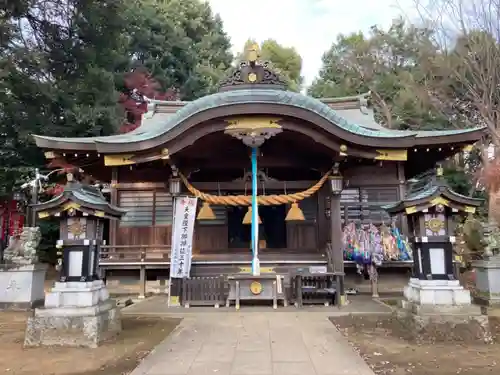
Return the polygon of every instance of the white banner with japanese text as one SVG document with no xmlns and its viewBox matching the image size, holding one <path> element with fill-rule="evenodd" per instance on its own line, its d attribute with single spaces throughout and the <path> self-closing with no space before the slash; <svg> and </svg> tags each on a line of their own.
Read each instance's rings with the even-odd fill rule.
<svg viewBox="0 0 500 375">
<path fill-rule="evenodd" d="M 190 274 L 192 251 L 194 226 L 197 206 L 197 198 L 193 197 L 181 197 L 174 197 L 173 229 L 172 232 L 172 246 L 171 255 L 170 278 L 187 278 Z"/>
</svg>

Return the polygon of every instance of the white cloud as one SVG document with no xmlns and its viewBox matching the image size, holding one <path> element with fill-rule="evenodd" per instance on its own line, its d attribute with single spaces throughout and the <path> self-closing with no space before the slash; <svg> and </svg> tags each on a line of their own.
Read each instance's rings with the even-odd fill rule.
<svg viewBox="0 0 500 375">
<path fill-rule="evenodd" d="M 226 0 L 208 0 L 214 12 L 219 13 L 224 22 L 224 28 L 231 38 L 234 52 L 240 52 L 245 42 L 249 38 L 255 39 L 259 42 L 269 38 L 275 39 L 283 45 L 295 47 L 303 58 L 303 73 L 307 84 L 311 83 L 321 66 L 321 57 L 340 33 L 348 33 L 360 30 L 366 31 L 373 25 L 389 26 L 393 19 L 406 12 L 413 4 L 413 0 L 254 0 L 250 1 Z"/>
</svg>

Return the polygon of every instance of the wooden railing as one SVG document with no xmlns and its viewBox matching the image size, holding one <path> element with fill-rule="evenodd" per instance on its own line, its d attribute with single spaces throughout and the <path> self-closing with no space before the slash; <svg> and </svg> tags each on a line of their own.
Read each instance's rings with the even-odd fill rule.
<svg viewBox="0 0 500 375">
<path fill-rule="evenodd" d="M 153 245 L 102 245 L 100 252 L 100 263 L 121 263 L 144 262 L 169 262 L 171 246 Z"/>
<path fill-rule="evenodd" d="M 139 263 L 165 263 L 170 261 L 170 246 L 146 245 L 106 245 L 101 246 L 100 257 L 100 263 L 109 265 L 114 263 L 118 264 Z M 411 268 L 413 264 L 413 261 L 392 261 L 388 262 L 383 262 L 381 268 L 389 268 L 396 267 Z M 330 267 L 333 266 L 333 261 L 331 251 L 331 249 L 326 248 L 325 252 Z M 344 261 L 344 267 L 352 267 L 356 266 L 354 261 Z M 227 255 L 229 259 L 233 259 L 239 255 L 229 251 Z"/>
<path fill-rule="evenodd" d="M 227 282 L 223 276 L 217 277 L 195 277 L 188 279 L 182 279 L 182 303 L 185 307 L 196 306 L 210 306 L 219 307 L 225 304 L 229 289 Z"/>
</svg>

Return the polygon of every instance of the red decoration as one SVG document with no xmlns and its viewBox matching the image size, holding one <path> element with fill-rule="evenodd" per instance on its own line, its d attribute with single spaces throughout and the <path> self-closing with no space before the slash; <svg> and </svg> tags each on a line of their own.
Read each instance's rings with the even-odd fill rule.
<svg viewBox="0 0 500 375">
<path fill-rule="evenodd" d="M 56 157 L 49 162 L 47 166 L 52 169 L 60 169 L 60 171 L 56 172 L 57 174 L 61 175 L 66 174 L 70 172 L 75 173 L 79 169 L 78 167 L 67 162 L 64 158 L 60 157 Z"/>
<path fill-rule="evenodd" d="M 62 157 L 56 157 L 50 161 L 47 166 L 52 169 L 61 169 L 57 172 L 54 172 L 58 175 L 65 175 L 68 173 L 78 173 L 79 167 L 69 163 Z M 64 190 L 64 184 L 57 184 L 47 189 L 46 193 L 52 196 L 61 194 Z"/>
<path fill-rule="evenodd" d="M 126 75 L 124 80 L 126 89 L 125 92 L 121 93 L 118 101 L 123 107 L 127 115 L 127 119 L 119 130 L 119 133 L 127 133 L 139 127 L 141 123 L 143 114 L 147 112 L 147 102 L 143 99 L 144 96 L 150 99 L 173 101 L 179 100 L 178 92 L 174 89 L 170 89 L 165 92 L 162 92 L 160 83 L 154 79 L 146 69 L 142 68 L 138 68 Z M 79 169 L 78 167 L 69 163 L 63 158 L 53 158 L 47 166 L 52 169 L 61 169 L 56 173 L 59 175 L 64 175 L 70 172 L 77 173 Z M 58 195 L 62 193 L 65 185 L 58 184 L 46 190 L 46 193 L 52 196 Z"/>
<path fill-rule="evenodd" d="M 119 133 L 126 133 L 136 129 L 140 126 L 143 114 L 147 112 L 147 103 L 143 98 L 144 96 L 150 99 L 172 101 L 179 100 L 178 94 L 176 90 L 170 89 L 165 92 L 161 92 L 161 85 L 151 75 L 147 70 L 140 68 L 128 73 L 125 77 L 126 92 L 120 94 L 119 102 L 123 107 L 127 115 L 127 119 L 120 129 Z"/>
<path fill-rule="evenodd" d="M 10 217 L 9 228 L 9 236 L 19 236 L 21 233 L 23 228 L 24 222 L 24 215 L 23 215 L 19 212 L 12 212 Z"/>
<path fill-rule="evenodd" d="M 18 236 L 21 234 L 24 224 L 25 217 L 23 213 L 18 210 L 18 202 L 14 200 L 6 201 L 0 203 L 0 221 L 1 225 L 0 232 L 0 237 L 2 241 L 6 240 L 6 236 L 10 237 L 14 236 Z"/>
<path fill-rule="evenodd" d="M 46 188 L 46 193 L 51 196 L 55 196 L 63 193 L 64 189 L 64 185 L 58 184 L 56 184 L 56 185 L 47 189 Z"/>
</svg>

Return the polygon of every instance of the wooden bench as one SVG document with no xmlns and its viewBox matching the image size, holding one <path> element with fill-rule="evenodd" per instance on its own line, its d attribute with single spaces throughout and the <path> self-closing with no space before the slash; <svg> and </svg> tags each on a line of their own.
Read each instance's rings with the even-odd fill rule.
<svg viewBox="0 0 500 375">
<path fill-rule="evenodd" d="M 303 307 L 304 304 L 322 304 L 326 306 L 333 305 L 339 305 L 339 300 L 337 292 L 341 277 L 343 276 L 343 273 L 331 272 L 316 274 L 307 272 L 294 275 L 292 279 L 292 289 L 294 290 L 295 300 L 295 306 L 299 308 Z"/>
</svg>

